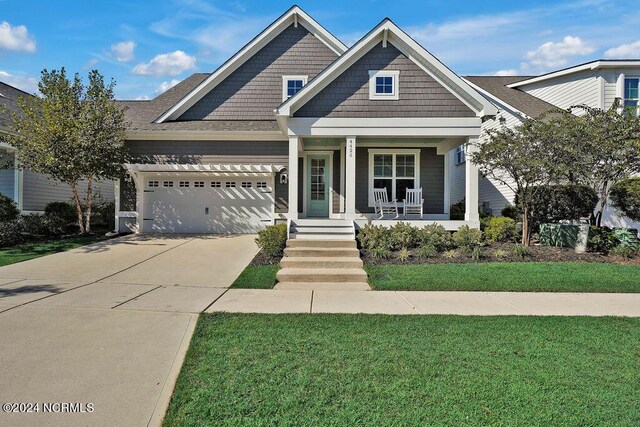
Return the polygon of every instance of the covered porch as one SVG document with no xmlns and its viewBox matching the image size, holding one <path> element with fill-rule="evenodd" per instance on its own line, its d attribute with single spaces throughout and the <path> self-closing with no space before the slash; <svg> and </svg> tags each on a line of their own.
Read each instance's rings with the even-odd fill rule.
<svg viewBox="0 0 640 427">
<path fill-rule="evenodd" d="M 351 220 L 359 227 L 369 222 L 389 226 L 401 221 L 419 225 L 436 222 L 449 230 L 455 230 L 465 224 L 475 228 L 479 227 L 478 196 L 478 171 L 476 165 L 467 160 L 465 189 L 466 205 L 464 220 L 451 220 L 449 210 L 451 203 L 451 182 L 450 165 L 451 151 L 462 145 L 475 143 L 477 136 L 447 134 L 435 136 L 314 136 L 290 136 L 288 176 L 289 202 L 288 219 L 304 219 Z M 374 189 L 384 189 L 389 200 L 397 202 L 398 215 L 386 213 L 381 219 L 374 205 Z M 408 189 L 422 189 L 422 215 L 413 212 L 405 215 L 403 211 L 403 203 Z M 473 145 L 466 145 L 466 150 L 473 149 Z"/>
</svg>

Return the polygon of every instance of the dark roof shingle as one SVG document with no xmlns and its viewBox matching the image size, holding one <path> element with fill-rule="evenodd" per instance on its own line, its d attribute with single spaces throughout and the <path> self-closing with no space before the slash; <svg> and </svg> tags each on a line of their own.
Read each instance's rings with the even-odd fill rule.
<svg viewBox="0 0 640 427">
<path fill-rule="evenodd" d="M 30 94 L 0 81 L 0 131 L 7 131 L 12 121 L 12 114 L 19 112 L 18 98 L 28 98 L 33 96 Z"/>
</svg>

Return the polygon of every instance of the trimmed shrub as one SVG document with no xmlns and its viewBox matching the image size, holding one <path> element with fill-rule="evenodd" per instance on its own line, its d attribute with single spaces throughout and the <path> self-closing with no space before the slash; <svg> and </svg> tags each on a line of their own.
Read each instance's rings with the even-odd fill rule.
<svg viewBox="0 0 640 427">
<path fill-rule="evenodd" d="M 420 246 L 417 251 L 417 254 L 419 258 L 424 259 L 435 257 L 438 253 L 437 249 L 433 246 Z"/>
<path fill-rule="evenodd" d="M 620 181 L 611 188 L 610 198 L 614 207 L 619 210 L 628 217 L 636 221 L 640 221 L 640 177 L 635 177 Z"/>
<path fill-rule="evenodd" d="M 369 252 L 377 248 L 384 248 L 388 250 L 391 250 L 393 246 L 390 230 L 382 225 L 376 226 L 368 222 L 366 225 L 358 230 L 357 239 L 361 247 Z"/>
<path fill-rule="evenodd" d="M 49 202 L 45 207 L 45 215 L 50 218 L 57 218 L 66 222 L 67 223 L 77 223 L 78 219 L 75 206 L 68 202 L 55 201 L 53 202 Z"/>
<path fill-rule="evenodd" d="M 639 250 L 636 248 L 625 246 L 620 245 L 613 248 L 610 253 L 613 255 L 628 259 L 634 257 L 638 254 Z"/>
<path fill-rule="evenodd" d="M 591 215 L 598 201 L 598 197 L 596 193 L 592 188 L 582 185 L 552 185 L 534 188 L 533 207 L 531 213 L 533 231 L 536 230 L 542 223 L 554 223 L 566 220 L 577 220 Z"/>
<path fill-rule="evenodd" d="M 453 220 L 464 220 L 465 213 L 466 209 L 465 204 L 466 203 L 464 197 L 463 199 L 455 203 L 450 205 L 450 219 Z"/>
<path fill-rule="evenodd" d="M 589 230 L 589 235 L 587 244 L 588 250 L 605 254 L 607 254 L 619 243 L 613 233 L 613 230 L 608 227 L 601 227 L 591 226 Z"/>
<path fill-rule="evenodd" d="M 521 215 L 516 206 L 510 204 L 506 204 L 501 211 L 501 215 L 504 217 L 510 218 L 517 222 L 521 220 Z"/>
<path fill-rule="evenodd" d="M 387 247 L 379 246 L 375 247 L 370 250 L 371 256 L 375 259 L 386 259 L 391 258 L 392 254 L 392 252 Z"/>
<path fill-rule="evenodd" d="M 92 219 L 97 223 L 99 223 L 105 226 L 111 230 L 115 229 L 115 201 L 105 201 L 95 205 L 93 208 L 95 214 Z"/>
<path fill-rule="evenodd" d="M 477 229 L 470 229 L 468 225 L 463 225 L 453 234 L 452 238 L 455 245 L 461 249 L 471 251 L 474 247 L 478 247 L 482 245 L 482 232 Z"/>
<path fill-rule="evenodd" d="M 396 256 L 399 261 L 404 263 L 408 261 L 410 257 L 410 253 L 408 249 L 406 248 L 402 248 L 397 254 Z"/>
<path fill-rule="evenodd" d="M 34 214 L 28 214 L 26 215 L 21 215 L 13 221 L 4 222 L 0 223 L 0 246 L 5 247 L 28 242 L 57 238 L 65 234 L 66 230 L 66 224 L 61 220 L 57 218 L 51 218 L 44 215 Z"/>
<path fill-rule="evenodd" d="M 441 225 L 433 223 L 421 228 L 417 229 L 417 239 L 420 247 L 433 247 L 436 251 L 441 252 L 453 247 L 452 234 Z"/>
<path fill-rule="evenodd" d="M 4 194 L 0 194 L 0 222 L 4 222 L 11 221 L 15 220 L 19 215 L 19 211 L 15 202 L 10 198 Z"/>
<path fill-rule="evenodd" d="M 279 257 L 283 256 L 287 238 L 287 224 L 276 224 L 268 226 L 259 232 L 258 236 L 255 240 L 261 251 L 268 256 L 273 257 Z"/>
<path fill-rule="evenodd" d="M 485 239 L 489 242 L 498 242 L 515 241 L 517 234 L 516 225 L 514 220 L 508 217 L 494 217 L 489 220 L 484 231 Z"/>
<path fill-rule="evenodd" d="M 415 248 L 418 244 L 417 233 L 417 229 L 409 224 L 402 222 L 398 222 L 389 229 L 392 247 L 396 249 L 405 248 Z"/>
</svg>

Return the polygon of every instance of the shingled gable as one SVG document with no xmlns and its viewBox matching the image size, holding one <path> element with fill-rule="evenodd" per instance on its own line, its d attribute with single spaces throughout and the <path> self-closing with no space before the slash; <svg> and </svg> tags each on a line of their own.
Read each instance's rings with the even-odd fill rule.
<svg viewBox="0 0 640 427">
<path fill-rule="evenodd" d="M 437 94 L 448 101 L 455 100 L 449 107 L 442 108 L 452 114 L 448 117 L 456 117 L 456 113 L 449 110 L 455 109 L 470 111 L 472 116 L 479 117 L 495 115 L 497 111 L 495 106 L 411 38 L 390 20 L 386 18 L 333 63 L 305 86 L 295 95 L 279 106 L 276 111 L 281 128 L 286 128 L 286 122 L 289 117 L 298 116 L 297 112 L 301 111 L 304 116 L 309 117 L 313 110 L 305 111 L 303 108 L 333 82 L 374 49 L 388 49 L 389 55 L 397 58 L 399 52 L 402 58 L 411 61 L 425 73 L 423 100 L 431 91 L 437 93 L 446 88 L 446 94 Z M 343 117 L 333 109 L 323 107 L 315 109 L 317 114 L 324 113 L 334 114 L 334 117 Z M 414 110 L 420 110 L 419 102 L 417 98 L 411 101 Z M 423 111 L 422 116 L 430 116 Z M 462 116 L 468 116 L 465 112 Z"/>
<path fill-rule="evenodd" d="M 244 64 L 287 29 L 302 27 L 319 40 L 336 56 L 340 55 L 348 49 L 344 44 L 325 29 L 298 6 L 293 6 L 258 35 L 208 77 L 165 112 L 157 119 L 156 123 L 179 119 L 187 111 L 224 81 Z M 202 111 L 189 112 L 194 118 L 202 119 L 207 117 Z"/>
</svg>

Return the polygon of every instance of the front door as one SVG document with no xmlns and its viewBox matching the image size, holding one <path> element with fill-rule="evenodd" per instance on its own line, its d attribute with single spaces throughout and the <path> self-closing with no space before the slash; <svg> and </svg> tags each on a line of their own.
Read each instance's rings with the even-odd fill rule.
<svg viewBox="0 0 640 427">
<path fill-rule="evenodd" d="M 309 155 L 307 158 L 307 217 L 329 217 L 329 155 Z"/>
</svg>

